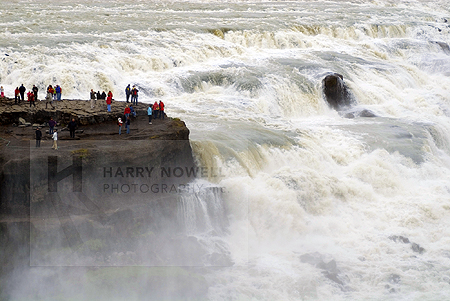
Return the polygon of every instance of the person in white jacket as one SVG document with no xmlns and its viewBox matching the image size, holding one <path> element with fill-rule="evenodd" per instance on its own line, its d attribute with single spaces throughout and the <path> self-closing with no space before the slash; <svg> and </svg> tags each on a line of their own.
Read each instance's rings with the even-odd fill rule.
<svg viewBox="0 0 450 301">
<path fill-rule="evenodd" d="M 54 132 L 52 136 L 53 142 L 52 149 L 58 150 L 56 149 L 58 149 L 57 144 L 58 137 L 57 134 L 57 130 L 54 130 Z"/>
</svg>

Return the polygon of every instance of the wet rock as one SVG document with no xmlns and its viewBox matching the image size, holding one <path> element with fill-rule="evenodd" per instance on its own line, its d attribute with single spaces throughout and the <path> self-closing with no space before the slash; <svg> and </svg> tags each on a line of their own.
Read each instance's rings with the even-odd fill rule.
<svg viewBox="0 0 450 301">
<path fill-rule="evenodd" d="M 342 74 L 333 73 L 326 76 L 322 81 L 322 89 L 326 100 L 330 107 L 338 111 L 350 106 L 354 103 L 354 98 L 349 89 L 344 82 Z"/>
<path fill-rule="evenodd" d="M 20 125 L 24 125 L 26 123 L 25 119 L 24 119 L 21 117 L 18 118 L 19 122 Z"/>
<path fill-rule="evenodd" d="M 372 111 L 365 109 L 361 111 L 359 116 L 362 117 L 377 117 Z"/>
<path fill-rule="evenodd" d="M 411 247 L 413 251 L 418 253 L 421 254 L 425 252 L 425 249 L 419 245 L 415 243 L 412 243 Z"/>
<path fill-rule="evenodd" d="M 351 119 L 355 118 L 355 114 L 353 113 L 347 113 L 342 117 L 346 118 Z"/>
<path fill-rule="evenodd" d="M 393 236 L 389 236 L 389 239 L 393 240 L 395 242 L 410 243 L 409 239 L 407 237 L 394 235 Z"/>
</svg>

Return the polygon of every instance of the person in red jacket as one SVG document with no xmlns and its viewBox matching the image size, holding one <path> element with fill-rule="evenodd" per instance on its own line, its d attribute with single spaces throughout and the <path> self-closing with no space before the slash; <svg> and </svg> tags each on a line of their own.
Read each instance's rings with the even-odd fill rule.
<svg viewBox="0 0 450 301">
<path fill-rule="evenodd" d="M 157 102 L 158 101 L 155 101 L 152 108 L 153 113 L 154 117 L 153 119 L 157 120 L 155 119 L 157 119 L 159 115 L 158 116 L 159 112 L 159 106 Z"/>
<path fill-rule="evenodd" d="M 110 112 L 111 112 L 111 107 L 112 99 L 113 95 L 111 91 L 109 91 L 108 94 L 107 99 L 106 97 L 107 111 Z"/>
<path fill-rule="evenodd" d="M 159 117 L 160 119 L 164 119 L 165 115 L 164 117 L 165 114 L 164 113 L 164 104 L 160 99 L 159 104 Z"/>
<path fill-rule="evenodd" d="M 131 112 L 131 110 L 128 105 L 127 105 L 124 111 L 124 114 L 126 118 L 125 117 L 125 121 L 127 117 L 128 118 Z"/>
<path fill-rule="evenodd" d="M 20 103 L 20 99 L 19 97 L 20 91 L 18 87 L 16 87 L 15 92 L 15 104 L 19 103 L 17 102 L 19 101 Z"/>
<path fill-rule="evenodd" d="M 34 93 L 31 91 L 27 93 L 28 100 L 30 104 L 30 109 L 33 104 L 35 108 L 36 107 L 34 97 Z"/>
</svg>

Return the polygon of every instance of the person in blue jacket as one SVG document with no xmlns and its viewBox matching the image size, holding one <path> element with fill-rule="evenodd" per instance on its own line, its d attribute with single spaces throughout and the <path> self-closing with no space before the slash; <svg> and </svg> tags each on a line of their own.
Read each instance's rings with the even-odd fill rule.
<svg viewBox="0 0 450 301">
<path fill-rule="evenodd" d="M 58 85 L 56 85 L 55 90 L 56 95 L 57 99 L 57 101 L 61 101 L 61 94 L 62 90 L 60 86 Z"/>
<path fill-rule="evenodd" d="M 147 111 L 149 120 L 149 124 L 152 124 L 152 112 L 153 114 L 152 109 L 152 105 L 149 105 Z"/>
</svg>

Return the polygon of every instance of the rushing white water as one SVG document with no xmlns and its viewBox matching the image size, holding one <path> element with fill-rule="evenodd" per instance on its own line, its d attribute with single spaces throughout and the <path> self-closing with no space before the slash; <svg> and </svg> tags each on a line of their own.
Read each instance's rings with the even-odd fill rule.
<svg viewBox="0 0 450 301">
<path fill-rule="evenodd" d="M 448 1 L 328 1 L 264 2 L 260 1 L 194 2 L 29 0 L 2 2 L 0 13 L 0 83 L 9 97 L 22 82 L 28 89 L 35 83 L 42 92 L 48 84 L 60 84 L 63 89 L 63 98 L 86 99 L 90 90 L 111 90 L 118 99 L 124 99 L 124 88 L 129 83 L 138 85 L 142 102 L 164 99 L 168 116 L 180 117 L 188 124 L 196 157 L 200 165 L 220 167 L 225 175 L 216 184 L 227 189 L 223 201 L 229 215 L 229 225 L 221 237 L 235 265 L 207 273 L 209 299 L 215 300 L 445 300 L 450 294 L 450 15 Z M 357 100 L 357 109 L 370 109 L 379 117 L 347 119 L 328 107 L 321 92 L 321 79 L 330 72 L 340 73 Z M 324 276 L 325 271 L 299 257 L 314 252 L 320 253 L 326 262 L 336 260 L 339 282 Z M 394 236 L 408 237 L 410 243 L 395 242 Z M 413 242 L 426 250 L 422 253 L 412 250 Z M 197 201 L 196 206 L 205 205 L 205 199 Z"/>
</svg>

